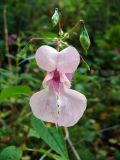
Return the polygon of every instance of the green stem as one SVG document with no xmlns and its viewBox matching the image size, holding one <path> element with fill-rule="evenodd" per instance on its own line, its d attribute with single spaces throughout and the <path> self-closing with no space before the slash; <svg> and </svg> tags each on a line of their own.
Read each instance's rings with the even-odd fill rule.
<svg viewBox="0 0 120 160">
<path fill-rule="evenodd" d="M 55 160 L 57 160 L 56 156 L 50 152 L 53 150 L 50 149 L 47 151 L 43 149 L 38 149 L 26 148 L 25 150 L 32 152 L 38 152 L 42 153 L 47 156 L 47 157 L 52 158 Z M 43 159 L 43 158 L 42 157 L 42 159 Z M 40 158 L 40 160 L 41 160 L 41 159 Z"/>
<path fill-rule="evenodd" d="M 44 160 L 47 156 L 45 153 L 39 160 Z M 50 149 L 46 152 L 50 153 L 52 150 L 53 149 Z"/>
<path fill-rule="evenodd" d="M 62 29 L 61 26 L 60 18 L 59 18 L 59 23 L 58 23 L 58 26 L 59 26 L 59 34 Z M 60 16 L 59 16 L 60 17 Z"/>
<path fill-rule="evenodd" d="M 78 25 L 80 25 L 84 23 L 84 21 L 83 20 L 79 20 L 73 27 L 62 39 L 65 39 L 66 38 L 77 29 Z"/>
<path fill-rule="evenodd" d="M 9 52 L 8 42 L 7 37 L 8 39 L 8 33 L 7 20 L 7 5 L 5 5 L 3 11 L 3 15 L 4 27 L 5 41 L 5 45 L 6 49 L 5 47 L 6 51 L 6 54 L 8 58 L 8 63 L 9 69 L 10 71 L 12 67 L 11 60 L 11 59 L 9 55 L 10 55 Z"/>
<path fill-rule="evenodd" d="M 19 75 L 19 59 L 20 45 L 20 39 L 18 37 L 17 41 L 17 45 L 18 47 L 16 57 L 16 85 L 18 83 Z"/>
<path fill-rule="evenodd" d="M 80 156 L 79 155 L 72 142 L 69 136 L 69 132 L 67 127 L 66 129 L 64 126 L 65 134 L 66 134 L 65 138 L 67 141 L 69 145 L 77 160 L 81 160 Z"/>
<path fill-rule="evenodd" d="M 31 42 L 31 43 L 36 41 L 45 40 L 53 40 L 53 38 L 31 38 L 29 42 Z"/>
<path fill-rule="evenodd" d="M 88 63 L 86 62 L 82 56 L 80 56 L 80 57 L 88 70 L 90 71 L 90 67 Z"/>
</svg>

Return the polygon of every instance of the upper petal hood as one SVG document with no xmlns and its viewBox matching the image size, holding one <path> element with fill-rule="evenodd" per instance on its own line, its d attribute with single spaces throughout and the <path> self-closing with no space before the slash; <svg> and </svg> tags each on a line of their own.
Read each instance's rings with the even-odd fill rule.
<svg viewBox="0 0 120 160">
<path fill-rule="evenodd" d="M 49 72 L 51 72 L 57 69 L 59 72 L 64 73 L 73 73 L 77 68 L 80 62 L 80 56 L 78 52 L 75 48 L 71 46 L 66 48 L 59 52 L 55 49 L 49 46 L 45 45 L 43 46 L 41 46 L 36 52 L 36 56 L 35 54 L 36 61 L 39 67 Z"/>
<path fill-rule="evenodd" d="M 36 61 L 39 67 L 49 72 L 54 71 L 56 68 L 57 59 L 58 51 L 55 49 L 49 46 L 45 45 L 43 46 L 42 46 L 39 48 L 37 50 L 35 55 Z"/>
<path fill-rule="evenodd" d="M 80 62 L 80 56 L 78 52 L 74 47 L 70 46 L 71 47 L 68 47 L 61 51 L 60 52 L 58 55 L 58 57 L 57 70 L 63 73 L 73 73 L 77 68 Z"/>
</svg>

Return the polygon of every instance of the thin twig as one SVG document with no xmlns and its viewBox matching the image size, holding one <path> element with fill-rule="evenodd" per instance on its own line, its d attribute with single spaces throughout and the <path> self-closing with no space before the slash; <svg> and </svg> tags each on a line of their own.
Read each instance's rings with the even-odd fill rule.
<svg viewBox="0 0 120 160">
<path fill-rule="evenodd" d="M 82 20 L 81 20 L 77 21 L 77 22 L 70 31 L 69 30 L 67 34 L 65 34 L 65 36 L 61 39 L 63 39 L 67 38 L 70 34 L 74 32 L 78 26 L 79 25 L 81 25 Z"/>
<path fill-rule="evenodd" d="M 29 42 L 33 43 L 33 42 L 37 41 L 46 40 L 51 40 L 54 44 L 55 45 L 57 46 L 57 50 L 59 51 L 60 39 L 61 38 L 31 38 Z"/>
<path fill-rule="evenodd" d="M 53 40 L 53 38 L 32 38 L 31 37 L 30 42 L 33 42 L 43 40 Z"/>
<path fill-rule="evenodd" d="M 67 141 L 69 145 L 75 156 L 77 160 L 81 160 L 80 156 L 79 155 L 72 142 L 69 136 L 69 132 L 67 128 L 64 128 L 65 132 L 65 136 L 66 134 L 65 138 Z"/>
<path fill-rule="evenodd" d="M 27 148 L 25 148 L 26 151 L 35 152 L 40 152 L 40 149 Z"/>
<path fill-rule="evenodd" d="M 80 57 L 81 61 L 85 64 L 88 70 L 89 71 L 90 71 L 90 67 L 86 61 L 84 60 L 83 56 L 80 55 Z"/>
<path fill-rule="evenodd" d="M 61 25 L 60 19 L 59 21 L 59 34 L 61 30 L 62 30 Z"/>
<path fill-rule="evenodd" d="M 44 160 L 47 155 L 45 154 L 38 160 Z M 46 152 L 48 153 L 51 153 L 52 149 L 50 149 Z"/>
<path fill-rule="evenodd" d="M 7 37 L 8 39 L 8 33 L 7 20 L 7 5 L 4 5 L 3 14 L 4 28 L 5 42 L 6 55 L 8 58 L 8 64 L 10 71 L 11 69 L 11 65 L 12 67 L 11 61 L 11 57 L 8 55 L 10 55 L 9 50 L 8 42 Z"/>
<path fill-rule="evenodd" d="M 120 128 L 120 125 L 116 125 L 114 126 L 113 126 L 99 130 L 100 131 L 95 131 L 99 133 L 111 130 L 118 128 Z"/>
<path fill-rule="evenodd" d="M 50 158 L 52 158 L 56 160 L 57 160 L 57 159 L 55 155 L 51 153 L 52 151 L 52 149 L 50 149 L 47 151 L 46 151 L 43 149 L 37 149 L 27 148 L 24 150 L 32 152 L 37 152 L 44 153 L 44 154 L 39 160 L 44 160 L 44 159 L 46 156 Z M 43 159 L 41 159 L 41 158 L 42 158 Z"/>
<path fill-rule="evenodd" d="M 107 131 L 114 130 L 112 129 L 120 128 L 120 125 L 114 125 L 116 126 L 107 127 L 109 128 L 102 129 L 98 131 L 94 131 L 94 133 L 101 133 Z M 77 145 L 85 140 L 91 136 L 87 136 L 87 137 L 82 139 L 79 141 L 73 144 L 76 145 Z"/>
</svg>

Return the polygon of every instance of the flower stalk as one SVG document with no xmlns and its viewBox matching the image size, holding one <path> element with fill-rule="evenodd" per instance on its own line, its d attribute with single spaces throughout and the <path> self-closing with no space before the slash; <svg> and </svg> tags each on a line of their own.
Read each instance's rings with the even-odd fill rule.
<svg viewBox="0 0 120 160">
<path fill-rule="evenodd" d="M 12 65 L 11 62 L 12 64 L 9 51 L 8 40 L 7 41 L 8 37 L 8 32 L 7 19 L 7 5 L 5 5 L 3 10 L 3 14 L 4 28 L 5 42 L 6 55 L 8 58 L 8 62 L 9 70 L 11 70 L 12 66 Z"/>
<path fill-rule="evenodd" d="M 66 142 L 67 141 L 69 145 L 77 160 L 82 160 L 79 155 L 72 142 L 69 135 L 69 131 L 68 128 L 64 127 L 65 135 L 66 135 L 65 138 Z"/>
</svg>

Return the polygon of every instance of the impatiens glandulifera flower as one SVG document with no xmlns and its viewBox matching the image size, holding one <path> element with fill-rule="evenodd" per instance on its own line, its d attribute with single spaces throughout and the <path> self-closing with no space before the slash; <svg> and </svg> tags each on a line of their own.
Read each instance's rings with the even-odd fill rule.
<svg viewBox="0 0 120 160">
<path fill-rule="evenodd" d="M 47 73 L 44 80 L 43 81 L 43 85 L 44 89 L 36 93 L 32 96 L 30 100 L 30 104 L 32 111 L 35 116 L 41 120 L 54 123 L 59 126 L 63 126 L 68 127 L 72 126 L 77 123 L 82 116 L 86 108 L 87 102 L 86 97 L 82 94 L 74 90 L 70 89 L 69 89 L 71 85 L 72 76 L 74 72 L 77 68 L 80 62 L 80 56 L 78 52 L 74 47 L 70 46 L 66 48 L 59 52 L 55 49 L 49 46 L 44 45 L 39 48 L 38 49 L 35 56 L 36 60 L 37 63 L 40 68 L 46 71 L 47 71 Z"/>
</svg>

